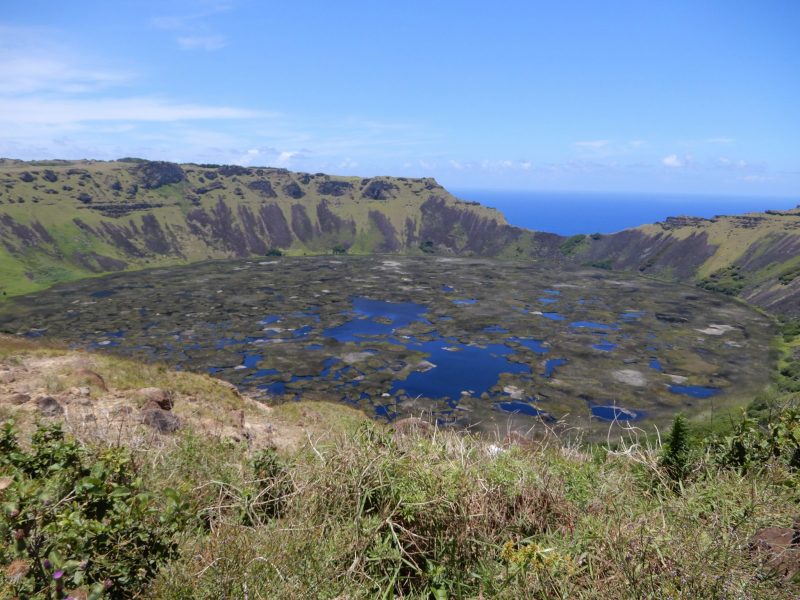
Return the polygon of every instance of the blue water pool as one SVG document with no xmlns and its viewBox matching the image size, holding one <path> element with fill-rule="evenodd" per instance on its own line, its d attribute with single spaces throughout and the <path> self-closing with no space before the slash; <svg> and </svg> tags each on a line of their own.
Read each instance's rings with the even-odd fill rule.
<svg viewBox="0 0 800 600">
<path fill-rule="evenodd" d="M 530 369 L 527 365 L 509 361 L 506 357 L 513 353 L 512 349 L 502 344 L 490 344 L 483 346 L 463 345 L 452 339 L 440 338 L 432 341 L 420 342 L 413 340 L 405 346 L 409 349 L 423 352 L 428 355 L 427 360 L 437 366 L 429 370 L 412 372 L 405 380 L 395 380 L 389 393 L 396 393 L 401 390 L 411 397 L 420 396 L 431 398 L 449 398 L 453 400 L 459 399 L 463 391 L 468 391 L 471 395 L 479 396 L 498 383 L 500 373 L 517 373 L 530 374 Z"/>
<path fill-rule="evenodd" d="M 543 341 L 535 339 L 529 338 L 509 337 L 507 341 L 519 344 L 532 351 L 539 354 L 544 354 L 549 352 L 549 348 L 545 347 Z"/>
<path fill-rule="evenodd" d="M 357 297 L 352 300 L 355 318 L 341 325 L 324 330 L 323 335 L 337 340 L 341 342 L 361 342 L 363 338 L 390 335 L 396 330 L 415 322 L 429 323 L 423 316 L 428 309 L 423 305 L 409 302 L 405 303 L 380 301 L 361 297 Z"/>
<path fill-rule="evenodd" d="M 702 399 L 708 398 L 720 393 L 721 389 L 713 387 L 696 386 L 686 385 L 670 385 L 669 390 L 671 393 L 685 395 L 695 398 Z"/>
<path fill-rule="evenodd" d="M 602 420 L 611 421 L 627 421 L 637 419 L 640 415 L 631 410 L 616 406 L 592 406 L 591 411 L 593 416 Z"/>
<path fill-rule="evenodd" d="M 543 312 L 542 315 L 545 318 L 555 321 L 561 321 L 565 320 L 566 317 L 555 312 Z"/>
<path fill-rule="evenodd" d="M 546 361 L 545 366 L 545 370 L 543 374 L 544 378 L 551 378 L 556 368 L 567 364 L 569 360 L 562 358 L 558 358 L 556 359 L 551 359 Z"/>
<path fill-rule="evenodd" d="M 592 348 L 600 351 L 609 352 L 615 349 L 617 345 L 613 343 L 607 341 L 603 341 L 592 345 Z"/>
</svg>

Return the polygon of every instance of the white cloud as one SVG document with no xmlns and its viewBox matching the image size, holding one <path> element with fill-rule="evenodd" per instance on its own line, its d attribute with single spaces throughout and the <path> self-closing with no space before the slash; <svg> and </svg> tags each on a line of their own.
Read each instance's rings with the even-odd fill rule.
<svg viewBox="0 0 800 600">
<path fill-rule="evenodd" d="M 178 102 L 166 99 L 147 97 L 115 98 L 65 98 L 61 99 L 29 98 L 0 98 L 0 122 L 20 124 L 66 125 L 80 123 L 111 121 L 136 121 L 165 122 L 187 120 L 235 119 L 276 116 L 274 114 L 233 107 L 204 105 Z"/>
<path fill-rule="evenodd" d="M 596 150 L 604 148 L 610 144 L 610 140 L 592 140 L 590 141 L 584 141 L 574 142 L 574 146 L 584 149 Z"/>
<path fill-rule="evenodd" d="M 43 29 L 21 28 L 0 25 L 0 56 L 4 57 L 0 63 L 0 94 L 63 93 L 82 93 L 101 90 L 125 83 L 132 78 L 132 74 L 124 70 L 101 65 L 88 60 L 56 40 L 57 36 L 54 31 Z"/>
<path fill-rule="evenodd" d="M 276 115 L 237 107 L 184 102 L 157 96 L 130 96 L 128 86 L 133 80 L 133 74 L 84 55 L 59 40 L 59 32 L 52 30 L 0 26 L 0 100 L 0 120 L 4 136 L 21 140 L 28 146 L 33 139 L 38 143 L 46 136 L 51 139 L 66 132 L 81 130 L 88 135 L 87 123 L 95 125 L 89 130 L 93 134 L 110 134 L 131 131 L 136 123 L 267 118 Z"/>
<path fill-rule="evenodd" d="M 181 49 L 189 50 L 200 49 L 210 51 L 221 49 L 228 45 L 226 38 L 222 35 L 214 34 L 216 35 L 198 36 L 178 36 L 177 41 Z"/>
<path fill-rule="evenodd" d="M 292 160 L 300 155 L 300 153 L 296 151 L 281 151 L 276 159 L 276 163 L 280 165 L 285 165 L 289 164 Z"/>
<path fill-rule="evenodd" d="M 741 181 L 748 183 L 763 183 L 768 182 L 773 180 L 773 178 L 765 175 L 748 174 L 738 178 Z"/>
<path fill-rule="evenodd" d="M 208 18 L 232 9 L 233 5 L 228 2 L 200 2 L 200 9 L 194 12 L 175 15 L 166 15 L 154 17 L 150 20 L 151 24 L 158 29 L 169 30 L 185 30 L 199 27 Z"/>
<path fill-rule="evenodd" d="M 710 144 L 731 144 L 735 143 L 735 139 L 730 137 L 723 136 L 719 137 L 706 138 L 705 143 Z"/>
<path fill-rule="evenodd" d="M 663 158 L 661 162 L 665 166 L 672 168 L 679 168 L 684 166 L 685 162 L 675 154 L 671 154 Z"/>
<path fill-rule="evenodd" d="M 42 92 L 78 93 L 95 91 L 125 82 L 130 78 L 128 74 L 98 69 L 82 68 L 58 58 L 27 56 L 29 57 L 15 56 L 3 51 L 5 58 L 0 64 L 0 94 L 24 94 Z"/>
<path fill-rule="evenodd" d="M 176 37 L 176 41 L 183 50 L 200 50 L 211 51 L 220 49 L 228 45 L 227 40 L 224 36 L 214 32 L 208 22 L 210 18 L 220 13 L 228 11 L 233 7 L 230 3 L 214 2 L 200 2 L 201 8 L 196 12 L 178 15 L 152 17 L 151 22 L 154 28 L 181 33 Z"/>
</svg>

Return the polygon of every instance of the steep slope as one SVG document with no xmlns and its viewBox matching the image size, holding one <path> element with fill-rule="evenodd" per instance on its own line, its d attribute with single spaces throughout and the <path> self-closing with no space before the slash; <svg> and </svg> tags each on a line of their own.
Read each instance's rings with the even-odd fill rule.
<svg viewBox="0 0 800 600">
<path fill-rule="evenodd" d="M 129 159 L 114 161 L 48 161 L 28 162 L 0 159 L 0 295 L 15 295 L 45 288 L 55 283 L 110 272 L 226 258 L 274 254 L 377 253 L 440 253 L 515 258 L 557 260 L 566 256 L 582 264 L 633 271 L 702 286 L 742 298 L 774 313 L 800 317 L 800 209 L 706 219 L 680 216 L 610 235 L 575 236 L 570 238 L 509 226 L 500 211 L 457 199 L 434 180 L 384 177 L 363 178 L 289 172 L 285 169 L 168 163 Z"/>
<path fill-rule="evenodd" d="M 512 256 L 557 255 L 558 236 L 537 234 L 509 226 L 499 211 L 456 199 L 433 179 L 335 177 L 322 174 L 293 173 L 283 169 L 171 163 L 124 159 L 113 162 L 89 161 L 0 161 L 0 292 L 11 295 L 42 289 L 58 282 L 101 273 L 222 258 L 258 256 L 279 252 L 291 254 L 344 253 L 451 253 Z"/>
<path fill-rule="evenodd" d="M 608 268 L 632 270 L 680 281 L 693 282 L 705 288 L 740 297 L 771 312 L 800 317 L 800 208 L 788 211 L 771 211 L 735 216 L 720 216 L 710 219 L 683 217 L 669 218 L 663 222 L 627 230 L 611 235 L 576 236 L 561 246 L 563 251 L 578 261 Z"/>
</svg>

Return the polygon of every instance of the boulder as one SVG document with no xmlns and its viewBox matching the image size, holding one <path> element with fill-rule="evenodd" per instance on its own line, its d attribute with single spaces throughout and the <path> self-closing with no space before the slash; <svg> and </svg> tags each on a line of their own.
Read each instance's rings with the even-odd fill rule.
<svg viewBox="0 0 800 600">
<path fill-rule="evenodd" d="M 9 402 L 14 405 L 19 405 L 27 403 L 32 398 L 28 394 L 20 393 L 16 393 L 11 395 L 8 399 Z"/>
<path fill-rule="evenodd" d="M 156 189 L 163 186 L 178 183 L 185 179 L 185 175 L 183 170 L 179 165 L 172 163 L 160 161 L 149 161 L 140 165 L 135 171 L 143 187 L 147 189 Z"/>
<path fill-rule="evenodd" d="M 56 399 L 51 396 L 42 396 L 36 399 L 36 405 L 38 410 L 43 416 L 50 417 L 58 417 L 64 415 L 64 410 L 60 403 Z"/>
<path fill-rule="evenodd" d="M 178 430 L 182 425 L 181 420 L 176 416 L 170 412 L 162 409 L 153 407 L 154 408 L 146 408 L 141 411 L 140 415 L 142 423 L 150 427 L 163 434 L 171 434 Z"/>
<path fill-rule="evenodd" d="M 751 539 L 750 546 L 751 551 L 763 560 L 765 566 L 779 575 L 792 578 L 800 573 L 800 518 L 796 518 L 793 527 L 784 528 L 778 527 L 770 527 L 759 530 Z"/>
<path fill-rule="evenodd" d="M 172 409 L 174 405 L 174 395 L 172 391 L 155 387 L 141 388 L 136 392 L 136 396 L 140 399 L 144 401 L 145 405 L 153 405 L 163 410 L 168 411 Z"/>
<path fill-rule="evenodd" d="M 0 384 L 6 384 L 13 383 L 16 379 L 14 373 L 10 371 L 0 371 Z"/>
<path fill-rule="evenodd" d="M 82 383 L 97 387 L 104 391 L 108 391 L 108 388 L 102 376 L 92 370 L 86 369 L 79 369 L 72 375 Z"/>
</svg>

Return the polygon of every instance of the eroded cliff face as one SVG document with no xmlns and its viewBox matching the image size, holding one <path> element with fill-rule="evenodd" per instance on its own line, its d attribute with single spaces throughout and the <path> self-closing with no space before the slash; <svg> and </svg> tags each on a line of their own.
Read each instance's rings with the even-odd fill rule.
<svg viewBox="0 0 800 600">
<path fill-rule="evenodd" d="M 9 160 L 0 161 L 0 291 L 13 294 L 40 289 L 56 282 L 99 273 L 230 257 L 257 257 L 279 252 L 291 254 L 349 253 L 436 253 L 557 257 L 558 236 L 539 235 L 509 226 L 498 211 L 456 199 L 432 179 L 335 177 L 323 174 L 293 173 L 282 169 L 169 163 L 126 159 L 114 162 L 95 161 L 31 163 Z"/>
<path fill-rule="evenodd" d="M 568 252 L 574 260 L 607 268 L 628 270 L 699 285 L 705 288 L 742 298 L 773 313 L 800 317 L 800 209 L 731 216 L 721 216 L 710 219 L 686 217 L 672 217 L 663 222 L 604 236 L 588 236 L 579 242 L 575 240 Z"/>
<path fill-rule="evenodd" d="M 800 317 L 800 209 L 706 219 L 683 216 L 613 234 L 570 239 L 510 226 L 499 211 L 455 198 L 433 179 L 337 177 L 323 174 L 295 173 L 282 169 L 172 163 L 124 159 L 113 162 L 87 161 L 26 162 L 0 159 L 0 293 L 11 295 L 45 288 L 55 283 L 101 273 L 235 257 L 257 257 L 271 254 L 386 253 L 475 255 L 552 261 L 572 260 L 580 264 L 631 271 L 698 285 L 742 298 L 775 313 Z"/>
</svg>

